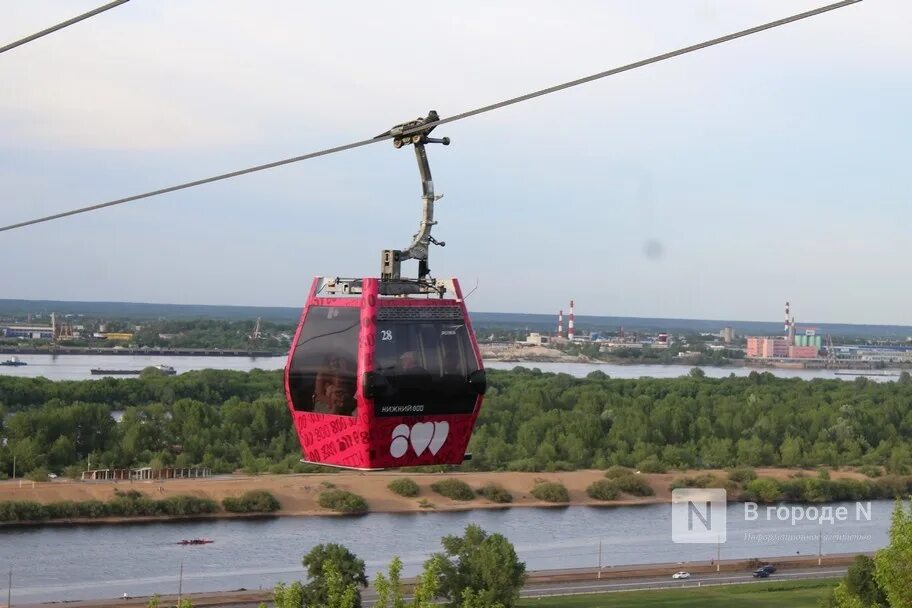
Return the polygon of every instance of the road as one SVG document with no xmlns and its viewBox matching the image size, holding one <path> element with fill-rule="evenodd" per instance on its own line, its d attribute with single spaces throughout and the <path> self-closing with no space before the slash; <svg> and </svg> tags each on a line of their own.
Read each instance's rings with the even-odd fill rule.
<svg viewBox="0 0 912 608">
<path fill-rule="evenodd" d="M 674 580 L 668 576 L 660 577 L 617 579 L 600 581 L 596 580 L 527 585 L 521 592 L 521 597 L 528 598 L 643 590 L 725 585 L 742 583 L 761 584 L 784 580 L 802 580 L 839 578 L 846 573 L 847 567 L 832 567 L 824 570 L 813 568 L 776 573 L 765 579 L 754 579 L 751 574 L 733 574 L 729 572 L 696 575 L 684 580 Z"/>
<path fill-rule="evenodd" d="M 754 579 L 751 575 L 728 572 L 696 574 L 685 580 L 673 580 L 669 575 L 659 576 L 619 577 L 601 580 L 596 579 L 541 582 L 528 584 L 519 595 L 524 598 L 534 598 L 658 589 L 690 588 L 701 586 L 714 586 L 746 583 L 759 585 L 786 580 L 835 579 L 845 575 L 847 566 L 832 566 L 821 568 L 791 568 L 784 572 L 778 572 L 766 579 Z M 271 600 L 271 593 L 267 591 L 236 591 L 232 592 L 193 594 L 188 595 L 198 608 L 255 608 L 262 602 Z M 126 599 L 94 600 L 67 602 L 68 608 L 144 608 L 149 598 L 130 598 Z M 363 608 L 369 608 L 375 604 L 377 596 L 372 587 L 362 592 Z M 48 604 L 17 604 L 15 608 L 47 608 Z M 174 604 L 177 598 L 173 596 L 161 597 L 163 605 Z M 1 602 L 0 608 L 7 608 Z"/>
</svg>

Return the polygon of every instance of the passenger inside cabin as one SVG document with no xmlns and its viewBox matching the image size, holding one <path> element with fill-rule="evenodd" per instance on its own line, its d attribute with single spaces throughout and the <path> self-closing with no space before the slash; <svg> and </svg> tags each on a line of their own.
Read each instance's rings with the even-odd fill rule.
<svg viewBox="0 0 912 608">
<path fill-rule="evenodd" d="M 356 405 L 354 382 L 354 366 L 344 358 L 334 354 L 329 354 L 326 358 L 322 367 L 316 375 L 313 398 L 313 412 L 320 413 L 342 415 L 353 415 Z"/>
</svg>

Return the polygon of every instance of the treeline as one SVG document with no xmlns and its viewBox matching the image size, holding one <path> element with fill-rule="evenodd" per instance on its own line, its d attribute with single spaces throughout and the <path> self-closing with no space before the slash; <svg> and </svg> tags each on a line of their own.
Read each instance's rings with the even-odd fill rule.
<svg viewBox="0 0 912 608">
<path fill-rule="evenodd" d="M 553 471 L 621 465 L 649 473 L 684 468 L 727 468 L 735 466 L 883 466 L 889 474 L 912 472 L 912 378 L 906 373 L 896 382 L 785 379 L 755 372 L 746 377 L 704 378 L 700 370 L 678 379 L 612 379 L 598 370 L 583 379 L 519 368 L 512 371 L 489 370 L 489 391 L 470 445 L 473 459 L 462 466 L 467 470 Z M 243 468 L 251 472 L 305 470 L 298 462 L 300 451 L 283 397 L 280 371 L 237 372 L 208 370 L 170 377 L 148 374 L 137 379 L 61 382 L 0 376 L 0 476 L 11 475 L 14 456 L 19 477 L 37 468 L 59 473 L 70 467 L 81 470 L 89 460 L 93 467 L 166 466 L 207 466 L 220 473 Z M 122 421 L 115 424 L 109 412 L 123 410 Z"/>
<path fill-rule="evenodd" d="M 240 372 L 208 369 L 171 376 L 166 376 L 149 369 L 137 378 L 115 378 L 107 377 L 95 380 L 54 381 L 43 378 L 23 378 L 0 376 L 0 406 L 10 413 L 41 406 L 73 405 L 78 403 L 103 405 L 106 410 L 125 410 L 130 407 L 161 403 L 167 405 L 183 399 L 193 400 L 216 406 L 231 398 L 249 402 L 261 397 L 283 396 L 281 371 L 265 371 L 257 369 L 250 372 Z"/>
<path fill-rule="evenodd" d="M 11 475 L 15 457 L 18 477 L 36 470 L 74 475 L 86 468 L 125 468 L 134 466 L 175 467 L 207 466 L 217 473 L 229 473 L 243 467 L 250 472 L 308 470 L 299 464 L 300 452 L 281 389 L 281 372 L 237 372 L 208 370 L 171 377 L 149 374 L 136 379 L 65 382 L 52 382 L 44 379 L 0 378 L 0 437 L 6 438 L 5 446 L 0 440 L 0 478 Z M 123 413 L 119 424 L 111 416 L 112 410 Z M 3 418 L 4 407 L 13 414 Z"/>
<path fill-rule="evenodd" d="M 219 510 L 219 506 L 214 500 L 184 495 L 175 496 L 162 499 L 153 499 L 137 491 L 115 492 L 115 497 L 108 501 L 91 500 L 83 501 L 64 501 L 44 504 L 32 501 L 0 501 L 0 522 L 34 522 L 58 519 L 92 519 L 108 517 L 164 516 L 175 517 L 197 516 L 215 513 Z"/>
<path fill-rule="evenodd" d="M 50 520 L 91 519 L 110 517 L 190 517 L 214 514 L 220 512 L 220 506 L 214 500 L 187 495 L 180 495 L 159 499 L 154 499 L 136 490 L 122 491 L 115 489 L 112 500 L 61 501 L 50 503 L 40 503 L 33 501 L 0 501 L 0 522 L 38 522 Z M 235 513 L 271 513 L 280 509 L 280 502 L 269 492 L 259 490 L 247 492 L 238 497 L 226 497 L 221 503 L 225 511 Z"/>
<path fill-rule="evenodd" d="M 771 478 L 759 478 L 746 483 L 740 499 L 751 501 L 769 503 L 778 502 L 815 502 L 820 503 L 840 501 L 852 501 L 878 499 L 889 499 L 908 496 L 912 491 L 912 477 L 904 476 L 888 476 L 873 480 L 863 480 L 847 479 L 833 480 L 817 478 L 803 478 L 778 481 Z"/>
<path fill-rule="evenodd" d="M 854 381 L 785 379 L 756 371 L 745 377 L 707 378 L 696 368 L 689 377 L 673 379 L 613 379 L 596 370 L 583 379 L 519 368 L 508 373 L 490 373 L 490 390 L 469 447 L 474 457 L 464 467 L 483 470 L 550 470 L 628 466 L 646 472 L 662 472 L 671 468 L 724 468 L 736 466 L 804 466 L 883 465 L 891 473 L 904 473 L 912 469 L 912 379 L 905 373 L 898 382 L 877 383 L 861 378 Z"/>
<path fill-rule="evenodd" d="M 276 349 L 287 348 L 290 342 L 288 338 L 295 332 L 295 326 L 291 324 L 278 324 L 262 320 L 260 326 L 261 338 L 255 342 L 250 339 L 256 324 L 256 321 L 227 321 L 207 319 L 194 320 L 175 320 L 148 322 L 142 324 L 142 329 L 135 334 L 134 343 L 140 346 L 167 347 L 181 348 L 244 349 L 253 347 L 260 349 Z"/>
</svg>

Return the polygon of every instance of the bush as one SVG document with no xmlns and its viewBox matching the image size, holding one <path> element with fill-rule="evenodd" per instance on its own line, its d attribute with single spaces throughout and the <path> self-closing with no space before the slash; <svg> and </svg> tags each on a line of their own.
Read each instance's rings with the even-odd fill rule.
<svg viewBox="0 0 912 608">
<path fill-rule="evenodd" d="M 606 501 L 610 500 L 614 500 L 619 496 L 620 491 L 615 480 L 603 479 L 594 482 L 587 487 L 587 494 L 593 499 Z"/>
<path fill-rule="evenodd" d="M 368 511 L 368 505 L 364 498 L 356 494 L 344 490 L 336 489 L 330 489 L 320 493 L 318 499 L 318 503 L 320 507 L 342 513 L 347 513 L 351 514 L 360 513 L 364 513 Z"/>
<path fill-rule="evenodd" d="M 908 494 L 912 493 L 912 478 L 889 475 L 876 479 L 873 483 L 877 497 L 882 498 L 905 498 Z"/>
<path fill-rule="evenodd" d="M 10 522 L 25 521 L 41 521 L 49 518 L 49 514 L 44 505 L 33 501 L 5 501 L 0 503 L 0 521 Z"/>
<path fill-rule="evenodd" d="M 739 467 L 728 470 L 728 475 L 729 479 L 743 485 L 757 478 L 757 473 L 752 467 Z"/>
<path fill-rule="evenodd" d="M 870 465 L 866 465 L 858 468 L 858 472 L 870 478 L 876 478 L 881 477 L 883 473 L 881 467 Z"/>
<path fill-rule="evenodd" d="M 818 467 L 818 478 L 820 479 L 829 481 L 831 478 L 830 473 L 828 469 L 824 467 L 820 467 L 819 469 Z"/>
<path fill-rule="evenodd" d="M 605 473 L 605 477 L 609 479 L 615 479 L 621 477 L 627 476 L 633 474 L 633 470 L 627 467 L 622 466 L 618 465 L 614 465 L 608 469 Z"/>
<path fill-rule="evenodd" d="M 268 491 L 262 490 L 251 490 L 243 494 L 239 497 L 227 497 L 222 500 L 222 505 L 226 511 L 236 513 L 266 513 L 278 511 L 281 507 L 280 503 L 276 497 Z"/>
<path fill-rule="evenodd" d="M 502 504 L 511 503 L 513 498 L 511 493 L 500 485 L 495 483 L 488 483 L 478 490 L 478 494 L 492 502 Z"/>
<path fill-rule="evenodd" d="M 219 511 L 219 506 L 214 500 L 185 495 L 179 495 L 156 501 L 145 499 L 154 504 L 158 509 L 158 514 L 173 516 L 185 516 L 209 514 Z"/>
<path fill-rule="evenodd" d="M 708 488 L 720 486 L 720 482 L 713 474 L 703 474 L 693 477 L 683 477 L 675 479 L 670 485 L 670 489 L 674 490 L 681 488 Z"/>
<path fill-rule="evenodd" d="M 64 501 L 46 504 L 29 501 L 14 501 L 0 502 L 0 521 L 42 521 L 52 519 L 94 519 L 111 516 L 119 517 L 166 516 L 188 516 L 209 514 L 218 512 L 219 506 L 214 500 L 183 495 L 175 496 L 160 500 L 154 500 L 137 491 L 122 492 L 115 490 L 115 497 L 106 503 L 97 500 L 79 501 Z"/>
<path fill-rule="evenodd" d="M 631 474 L 618 477 L 613 480 L 618 489 L 623 492 L 631 495 L 640 497 L 653 496 L 655 493 L 653 489 L 643 477 Z"/>
<path fill-rule="evenodd" d="M 404 497 L 416 497 L 419 493 L 419 486 L 412 479 L 406 478 L 398 478 L 390 482 L 387 487 L 393 492 Z"/>
<path fill-rule="evenodd" d="M 449 478 L 432 484 L 431 489 L 435 492 L 443 496 L 453 500 L 466 501 L 474 499 L 475 495 L 470 486 L 463 481 L 455 478 Z"/>
<path fill-rule="evenodd" d="M 553 503 L 565 503 L 569 502 L 569 495 L 564 485 L 558 482 L 538 482 L 530 492 L 536 498 L 543 501 Z"/>
<path fill-rule="evenodd" d="M 748 482 L 745 487 L 742 497 L 746 500 L 754 502 L 767 503 L 779 501 L 781 492 L 780 484 L 776 480 L 769 478 L 758 478 Z"/>
<path fill-rule="evenodd" d="M 667 472 L 667 465 L 660 461 L 658 457 L 654 456 L 649 456 L 649 457 L 641 461 L 637 464 L 637 468 L 640 472 L 647 473 L 663 473 Z"/>
<path fill-rule="evenodd" d="M 37 468 L 33 469 L 26 474 L 26 479 L 37 482 L 46 482 L 50 479 L 48 478 L 49 472 L 46 468 L 42 467 Z"/>
</svg>

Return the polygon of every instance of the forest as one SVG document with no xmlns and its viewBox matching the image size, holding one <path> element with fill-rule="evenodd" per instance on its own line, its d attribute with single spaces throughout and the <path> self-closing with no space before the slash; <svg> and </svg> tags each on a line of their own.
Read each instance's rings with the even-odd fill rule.
<svg viewBox="0 0 912 608">
<path fill-rule="evenodd" d="M 721 468 L 737 466 L 883 466 L 888 473 L 906 474 L 912 471 L 912 377 L 906 372 L 895 382 L 784 379 L 756 371 L 745 377 L 706 378 L 698 368 L 680 379 L 613 379 L 597 370 L 582 378 L 518 368 L 511 371 L 489 370 L 489 389 L 470 447 L 474 459 L 462 465 L 463 470 L 553 471 L 621 465 L 649 472 L 691 468 Z M 0 377 L 0 478 L 15 475 L 46 479 L 47 473 L 75 475 L 87 468 L 143 466 L 208 466 L 216 472 L 272 472 L 305 471 L 282 393 L 280 370 L 243 372 L 208 370 L 167 377 L 148 371 L 138 378 L 73 381 Z"/>
</svg>

